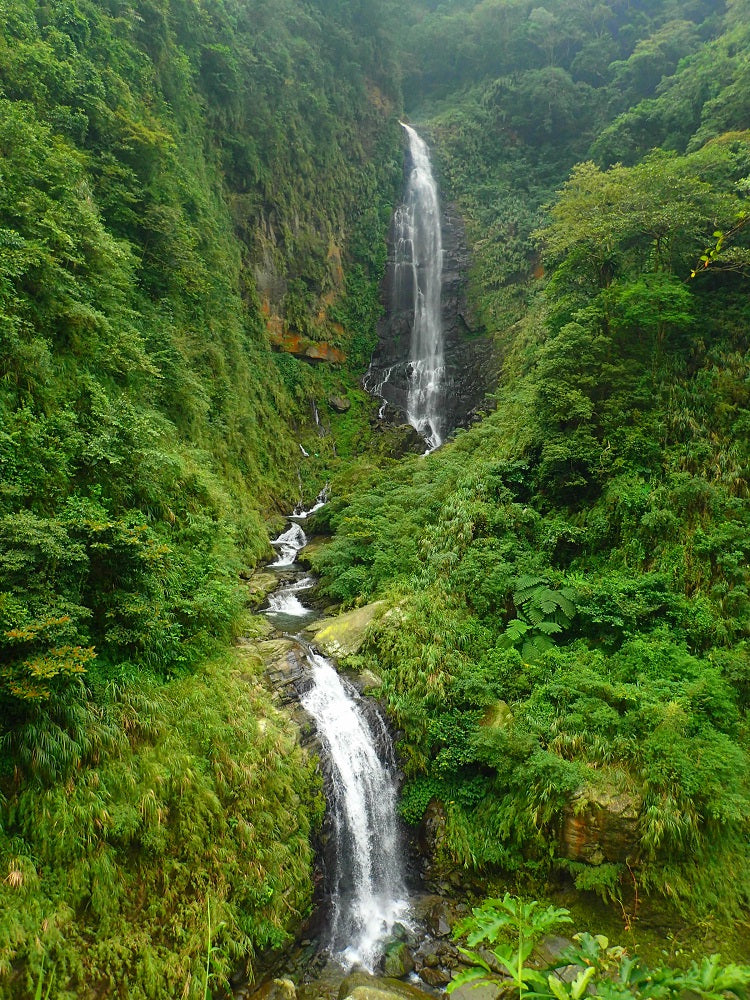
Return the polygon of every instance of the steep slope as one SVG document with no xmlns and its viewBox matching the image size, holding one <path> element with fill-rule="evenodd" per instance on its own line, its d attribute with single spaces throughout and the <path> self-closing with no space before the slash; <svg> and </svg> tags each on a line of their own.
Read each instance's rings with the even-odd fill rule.
<svg viewBox="0 0 750 1000">
<path fill-rule="evenodd" d="M 593 123 L 618 110 L 626 65 L 660 49 L 676 5 L 650 3 L 640 42 L 624 9 L 611 39 L 631 46 L 606 67 L 606 80 L 563 132 L 555 115 L 548 128 L 516 101 L 538 74 L 570 76 L 583 49 L 565 43 L 567 5 L 560 4 L 546 38 L 572 61 L 543 71 L 504 48 L 517 73 L 450 95 L 451 78 L 462 79 L 450 58 L 434 128 L 451 192 L 464 207 L 474 236 L 476 304 L 507 353 L 495 413 L 428 459 L 408 464 L 387 484 L 372 476 L 327 512 L 335 537 L 319 559 L 329 595 L 346 603 L 388 594 L 393 607 L 374 636 L 368 665 L 381 674 L 404 739 L 404 816 L 418 823 L 430 802 L 446 818 L 438 862 L 500 873 L 540 887 L 567 878 L 582 890 L 595 890 L 631 915 L 652 889 L 695 913 L 745 914 L 750 884 L 745 834 L 750 808 L 747 774 L 748 510 L 748 268 L 747 191 L 750 145 L 736 94 L 747 63 L 747 28 L 735 3 L 723 25 L 705 5 L 692 5 L 693 25 L 682 37 L 719 36 L 658 86 L 675 95 L 709 51 L 730 51 L 735 61 L 681 143 L 685 154 L 655 150 L 629 167 L 578 164 L 545 213 L 538 206 L 594 138 Z M 420 38 L 454 18 L 482 26 L 494 4 L 465 5 L 420 21 Z M 514 13 L 530 31 L 530 5 L 512 5 L 500 30 L 505 38 Z M 563 100 L 564 88 L 546 89 L 551 104 Z"/>
<path fill-rule="evenodd" d="M 23 3 L 4 4 L 0 40 L 0 667 L 2 832 L 0 836 L 0 996 L 33 996 L 36 981 L 54 975 L 54 996 L 201 997 L 207 912 L 225 943 L 213 964 L 217 982 L 267 944 L 278 944 L 310 903 L 312 860 L 308 836 L 317 816 L 316 783 L 248 665 L 224 652 L 218 667 L 204 663 L 237 632 L 244 608 L 237 573 L 269 554 L 266 516 L 321 486 L 337 440 L 344 455 L 367 404 L 355 388 L 374 328 L 384 236 L 398 167 L 397 83 L 392 84 L 380 4 L 370 4 L 370 27 L 344 5 L 253 2 Z M 357 404 L 326 441 L 318 437 L 312 406 L 334 390 L 351 392 Z M 329 359 L 317 368 L 272 344 Z M 300 439 L 318 454 L 303 463 Z"/>
</svg>

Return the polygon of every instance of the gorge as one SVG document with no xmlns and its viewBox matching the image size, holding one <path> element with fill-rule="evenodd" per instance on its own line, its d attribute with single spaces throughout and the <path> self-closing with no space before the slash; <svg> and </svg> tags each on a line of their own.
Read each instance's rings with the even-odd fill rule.
<svg viewBox="0 0 750 1000">
<path fill-rule="evenodd" d="M 0 39 L 0 1000 L 217 1000 L 280 973 L 302 1000 L 316 1000 L 321 943 L 344 962 L 397 971 L 403 998 L 411 963 L 424 988 L 439 991 L 471 969 L 449 936 L 488 896 L 534 914 L 569 909 L 559 936 L 589 931 L 602 966 L 650 970 L 682 996 L 693 964 L 711 974 L 711 995 L 727 997 L 726 967 L 750 956 L 750 750 L 747 737 L 750 705 L 750 299 L 750 3 L 746 0 L 427 0 L 50 0 L 4 0 Z M 356 769 L 367 810 L 388 803 L 388 818 L 343 834 L 342 869 L 322 860 L 336 826 L 323 798 Z M 393 804 L 431 898 L 429 924 L 407 877 L 414 920 L 402 919 L 403 875 L 369 854 L 372 844 L 393 842 Z M 345 730 L 362 740 L 334 776 L 323 764 Z M 369 752 L 382 736 L 375 703 L 395 741 L 381 771 Z M 343 903 L 323 930 L 323 868 Z M 376 988 L 355 970 L 319 995 Z M 356 911 L 371 913 L 374 939 L 393 922 L 381 957 Z M 645 1000 L 648 990 L 633 972 L 625 995 Z M 538 991 L 568 990 L 544 972 Z M 311 697 L 320 734 L 298 702 Z"/>
</svg>

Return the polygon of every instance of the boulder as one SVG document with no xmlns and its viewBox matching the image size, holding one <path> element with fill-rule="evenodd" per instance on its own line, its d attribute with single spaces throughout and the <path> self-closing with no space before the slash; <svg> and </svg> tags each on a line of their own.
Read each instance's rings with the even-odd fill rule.
<svg viewBox="0 0 750 1000">
<path fill-rule="evenodd" d="M 383 967 L 386 976 L 399 979 L 404 977 L 413 971 L 415 967 L 413 958 L 405 942 L 401 941 L 396 941 L 387 948 L 384 958 Z"/>
<path fill-rule="evenodd" d="M 252 607 L 258 607 L 265 601 L 267 597 L 279 584 L 279 578 L 277 574 L 267 570 L 259 570 L 251 575 L 244 583 L 248 605 Z"/>
<path fill-rule="evenodd" d="M 561 854 L 568 859 L 598 865 L 604 862 L 624 862 L 636 855 L 638 840 L 638 821 L 642 800 L 636 792 L 620 788 L 611 783 L 605 783 L 592 787 L 587 786 L 579 791 L 564 812 L 561 833 Z"/>
<path fill-rule="evenodd" d="M 354 1000 L 427 1000 L 431 995 L 410 984 L 397 979 L 378 977 L 362 971 L 357 971 L 346 977 L 341 984 L 338 995 L 338 1000 L 346 1000 L 350 998 Z"/>
<path fill-rule="evenodd" d="M 356 654 L 363 646 L 367 629 L 383 612 L 385 602 L 377 601 L 338 616 L 314 624 L 309 631 L 312 633 L 312 641 L 324 654 L 340 658 Z"/>
<path fill-rule="evenodd" d="M 445 938 L 449 936 L 453 925 L 456 921 L 455 905 L 445 898 L 438 895 L 427 895 L 418 900 L 415 905 L 415 915 L 420 924 L 424 926 L 434 938 Z M 439 944 L 433 946 L 436 954 L 440 955 Z"/>
<path fill-rule="evenodd" d="M 450 981 L 450 975 L 443 969 L 436 967 L 425 966 L 419 973 L 420 978 L 429 986 L 436 989 L 443 989 Z"/>
<path fill-rule="evenodd" d="M 296 989 L 294 983 L 289 979 L 280 977 L 262 985 L 253 995 L 254 1000 L 296 1000 Z"/>
<path fill-rule="evenodd" d="M 503 991 L 502 984 L 491 981 L 473 981 L 475 982 L 465 983 L 459 986 L 452 992 L 451 996 L 452 1000 L 498 1000 Z"/>
<path fill-rule="evenodd" d="M 369 694 L 379 689 L 382 685 L 382 679 L 373 670 L 365 669 L 359 672 L 358 677 L 363 694 Z"/>
<path fill-rule="evenodd" d="M 279 692 L 285 694 L 293 694 L 289 689 L 304 676 L 304 669 L 298 644 L 292 640 L 284 639 L 267 639 L 256 643 L 255 648 L 265 667 L 267 677 L 272 686 Z"/>
<path fill-rule="evenodd" d="M 347 412 L 351 407 L 351 401 L 345 397 L 336 395 L 328 397 L 328 406 L 336 412 L 342 414 Z"/>
<path fill-rule="evenodd" d="M 572 945 L 572 941 L 568 938 L 556 935 L 548 935 L 537 945 L 532 954 L 532 961 L 541 968 L 549 967 L 559 960 L 560 956 Z"/>
</svg>

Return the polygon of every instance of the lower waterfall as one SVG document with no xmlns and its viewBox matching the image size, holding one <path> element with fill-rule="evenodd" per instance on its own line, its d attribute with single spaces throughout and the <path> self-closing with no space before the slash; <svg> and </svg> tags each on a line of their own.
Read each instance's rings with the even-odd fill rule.
<svg viewBox="0 0 750 1000">
<path fill-rule="evenodd" d="M 332 907 L 329 948 L 346 966 L 360 965 L 372 972 L 381 954 L 382 946 L 395 922 L 405 918 L 408 910 L 396 808 L 397 792 L 392 761 L 382 761 L 377 746 L 390 749 L 390 739 L 382 721 L 377 717 L 378 731 L 373 732 L 362 702 L 354 688 L 343 680 L 325 657 L 309 652 L 308 656 L 313 684 L 300 700 L 302 705 L 315 721 L 318 733 L 327 751 L 328 805 L 332 815 L 336 841 L 335 859 L 330 888 Z"/>
<path fill-rule="evenodd" d="M 397 812 L 397 790 L 395 760 L 389 732 L 373 701 L 362 698 L 351 683 L 340 676 L 330 661 L 312 649 L 301 636 L 295 636 L 304 651 L 307 670 L 300 684 L 300 703 L 315 724 L 321 747 L 333 841 L 328 851 L 327 872 L 331 917 L 323 947 L 346 969 L 357 965 L 374 972 L 395 923 L 408 920 L 409 904 L 404 875 L 403 855 Z M 282 577 L 276 590 L 269 595 L 266 615 L 278 628 L 298 630 L 303 619 L 316 616 L 299 598 L 314 586 L 314 580 L 296 567 L 296 558 L 308 541 L 299 524 L 327 502 L 323 493 L 311 510 L 295 510 L 289 527 L 273 543 L 280 555 L 271 565 Z"/>
</svg>

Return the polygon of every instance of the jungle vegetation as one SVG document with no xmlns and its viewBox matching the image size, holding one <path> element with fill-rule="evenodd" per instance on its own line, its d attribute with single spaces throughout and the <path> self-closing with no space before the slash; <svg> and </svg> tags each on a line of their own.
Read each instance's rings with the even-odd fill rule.
<svg viewBox="0 0 750 1000">
<path fill-rule="evenodd" d="M 268 556 L 268 518 L 331 479 L 333 500 L 317 520 L 333 537 L 318 559 L 325 596 L 344 607 L 382 596 L 393 606 L 367 650 L 403 736 L 404 817 L 417 823 L 432 799 L 447 810 L 443 863 L 535 884 L 565 878 L 630 910 L 634 886 L 692 912 L 744 920 L 750 888 L 747 714 L 750 691 L 748 533 L 750 72 L 749 0 L 445 0 L 136 0 L 1 0 L 0 42 L 0 997 L 26 997 L 54 969 L 54 996 L 202 997 L 206 914 L 215 930 L 211 989 L 289 935 L 311 903 L 310 833 L 321 813 L 317 782 L 259 683 L 258 664 L 230 646 L 245 622 L 238 574 Z M 371 431 L 373 408 L 357 385 L 373 344 L 386 226 L 402 174 L 398 116 L 407 113 L 431 137 L 443 188 L 465 214 L 473 250 L 472 305 L 504 358 L 503 378 L 483 420 L 430 457 L 393 461 Z M 629 858 L 594 865 L 566 857 L 560 818 L 606 796 L 626 797 L 638 814 Z M 287 337 L 336 349 L 339 363 L 314 365 L 276 347 Z M 312 409 L 334 391 L 349 396 L 350 412 L 324 414 L 329 435 L 320 438 Z"/>
<path fill-rule="evenodd" d="M 563 879 L 611 901 L 628 915 L 646 895 L 666 897 L 680 912 L 744 920 L 750 891 L 747 729 L 750 605 L 748 586 L 748 325 L 750 141 L 747 4 L 559 4 L 444 4 L 416 19 L 410 38 L 416 52 L 413 92 L 435 143 L 445 190 L 463 209 L 474 237 L 472 289 L 478 311 L 505 356 L 502 380 L 483 420 L 434 454 L 346 482 L 324 514 L 334 538 L 317 560 L 328 596 L 345 604 L 387 595 L 392 607 L 372 639 L 367 663 L 384 677 L 383 690 L 403 733 L 404 817 L 417 824 L 431 801 L 443 803 L 447 829 L 440 846 L 445 864 L 543 885 Z M 613 802 L 633 810 L 628 848 L 592 859 L 567 840 L 566 827 Z"/>
</svg>

